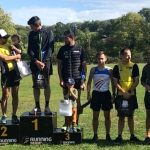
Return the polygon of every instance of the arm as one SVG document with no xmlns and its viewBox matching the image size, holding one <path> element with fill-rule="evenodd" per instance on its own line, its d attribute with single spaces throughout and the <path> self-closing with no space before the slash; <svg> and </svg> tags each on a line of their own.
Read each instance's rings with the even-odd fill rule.
<svg viewBox="0 0 150 150">
<path fill-rule="evenodd" d="M 142 86 L 145 87 L 146 90 L 149 91 L 150 91 L 150 85 L 148 85 L 146 81 L 148 77 L 147 76 L 146 66 L 145 66 L 142 71 L 141 82 Z"/>
<path fill-rule="evenodd" d="M 135 90 L 139 83 L 139 69 L 137 65 L 138 64 L 134 64 L 132 72 L 133 83 L 131 87 L 128 91 L 130 93 L 134 93 Z"/>
<path fill-rule="evenodd" d="M 87 100 L 89 101 L 91 98 L 91 93 L 90 95 L 91 89 L 91 84 L 94 72 L 95 68 L 94 66 L 90 71 L 90 72 L 87 84 Z"/>
<path fill-rule="evenodd" d="M 60 81 L 60 86 L 63 87 L 64 86 L 64 82 L 62 76 L 61 69 L 62 71 L 62 61 L 58 59 L 58 65 L 57 66 L 59 79 Z"/>
<path fill-rule="evenodd" d="M 11 45 L 11 49 L 15 51 L 17 54 L 21 54 L 21 49 L 17 48 L 15 45 Z"/>
<path fill-rule="evenodd" d="M 11 61 L 12 60 L 16 60 L 21 58 L 21 55 L 19 54 L 11 56 L 3 55 L 5 54 L 0 53 L 0 60 L 1 60 L 5 62 Z"/>
<path fill-rule="evenodd" d="M 112 73 L 112 69 L 110 69 L 110 73 L 111 85 L 113 96 L 117 95 L 116 94 L 116 88 L 114 82 Z"/>
<path fill-rule="evenodd" d="M 72 88 L 70 88 L 70 92 L 74 99 L 77 100 L 78 98 L 78 91 L 76 89 Z"/>
</svg>

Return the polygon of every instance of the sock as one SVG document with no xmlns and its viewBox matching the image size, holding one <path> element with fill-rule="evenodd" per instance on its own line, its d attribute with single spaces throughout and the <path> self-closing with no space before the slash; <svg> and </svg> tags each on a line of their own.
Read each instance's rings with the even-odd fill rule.
<svg viewBox="0 0 150 150">
<path fill-rule="evenodd" d="M 39 102 L 36 102 L 36 107 L 39 108 L 40 108 L 40 106 Z"/>
<path fill-rule="evenodd" d="M 48 107 L 49 105 L 49 101 L 46 101 L 45 103 L 45 107 Z"/>
</svg>

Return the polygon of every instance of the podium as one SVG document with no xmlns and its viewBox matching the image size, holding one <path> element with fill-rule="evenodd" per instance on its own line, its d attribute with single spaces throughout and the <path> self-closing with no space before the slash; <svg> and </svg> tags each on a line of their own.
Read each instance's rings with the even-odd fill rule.
<svg viewBox="0 0 150 150">
<path fill-rule="evenodd" d="M 0 123 L 0 142 L 1 146 L 3 144 L 10 144 L 19 143 L 19 124 L 12 124 L 11 120 L 7 120 L 7 123 L 5 124 Z"/>
<path fill-rule="evenodd" d="M 29 115 L 29 112 L 24 112 L 20 117 L 20 142 L 23 144 L 50 144 L 52 141 L 53 129 L 57 127 L 57 113 L 55 112 L 52 113 L 52 115 L 45 115 L 43 111 L 40 115 Z"/>
<path fill-rule="evenodd" d="M 53 132 L 52 143 L 55 144 L 80 144 L 82 142 L 83 136 L 83 129 L 79 130 L 81 131 L 75 132 L 71 131 L 67 132 L 68 131 L 63 132 L 61 128 L 55 128 Z"/>
</svg>

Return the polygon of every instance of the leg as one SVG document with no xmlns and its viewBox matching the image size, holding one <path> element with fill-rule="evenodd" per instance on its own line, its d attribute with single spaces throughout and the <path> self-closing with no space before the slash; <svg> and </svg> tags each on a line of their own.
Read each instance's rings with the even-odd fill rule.
<svg viewBox="0 0 150 150">
<path fill-rule="evenodd" d="M 133 135 L 134 133 L 134 123 L 133 116 L 129 117 L 128 118 L 128 123 L 130 134 Z"/>
<path fill-rule="evenodd" d="M 2 102 L 1 103 L 2 115 L 6 115 L 7 109 L 7 101 L 9 97 L 10 89 L 11 88 L 6 87 L 4 88 L 2 88 Z"/>
<path fill-rule="evenodd" d="M 35 103 L 36 107 L 40 108 L 40 103 L 39 105 L 40 97 L 40 89 L 33 88 L 33 91 Z"/>
<path fill-rule="evenodd" d="M 150 109 L 146 109 L 146 137 L 149 137 L 150 139 Z"/>
<path fill-rule="evenodd" d="M 135 142 L 139 142 L 140 141 L 134 134 L 134 117 L 132 116 L 130 117 L 128 117 L 128 124 L 131 136 L 130 137 L 130 141 Z"/>
<path fill-rule="evenodd" d="M 80 109 L 81 103 L 80 99 L 81 95 L 81 91 L 82 90 L 78 89 L 78 94 L 77 107 L 77 126 L 79 121 L 79 116 L 82 112 L 81 111 L 83 110 Z"/>
<path fill-rule="evenodd" d="M 122 135 L 123 130 L 125 122 L 125 117 L 119 117 L 118 124 L 118 135 Z"/>
<path fill-rule="evenodd" d="M 101 111 L 93 111 L 93 118 L 92 122 L 94 135 L 97 135 L 98 128 L 99 122 L 98 124 L 98 120 L 100 112 Z"/>
<path fill-rule="evenodd" d="M 49 107 L 50 95 L 51 95 L 50 82 L 49 84 L 50 80 L 50 77 L 48 77 L 48 82 L 47 80 L 48 84 L 47 86 L 44 90 L 45 102 L 45 107 Z"/>
<path fill-rule="evenodd" d="M 15 86 L 11 88 L 12 98 L 12 115 L 16 115 L 17 110 L 18 106 L 19 99 L 18 96 L 19 86 Z"/>
<path fill-rule="evenodd" d="M 72 109 L 73 114 L 72 115 L 72 126 L 75 127 L 76 126 L 77 118 L 77 109 L 78 108 L 74 107 Z"/>
<path fill-rule="evenodd" d="M 104 111 L 105 122 L 106 134 L 106 135 L 110 133 L 111 122 L 110 117 L 110 111 Z"/>
<path fill-rule="evenodd" d="M 40 108 L 40 103 L 39 105 L 40 97 L 40 89 L 38 88 L 33 87 L 33 92 L 35 104 L 35 107 Z M 35 81 L 34 77 L 35 79 L 35 75 L 33 73 L 32 77 L 33 85 L 35 85 L 34 81 L 35 83 Z"/>
</svg>

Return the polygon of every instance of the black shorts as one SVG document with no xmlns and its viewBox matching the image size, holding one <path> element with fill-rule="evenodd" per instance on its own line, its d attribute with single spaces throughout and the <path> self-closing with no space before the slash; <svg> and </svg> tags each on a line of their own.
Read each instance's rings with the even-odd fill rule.
<svg viewBox="0 0 150 150">
<path fill-rule="evenodd" d="M 17 74 L 16 70 L 13 70 L 11 71 L 1 75 L 1 84 L 2 88 L 9 87 L 19 86 L 20 82 L 19 80 L 18 82 L 18 72 Z"/>
<path fill-rule="evenodd" d="M 146 92 L 145 95 L 144 99 L 145 107 L 146 109 L 150 109 L 150 92 Z"/>
<path fill-rule="evenodd" d="M 49 79 L 50 78 L 49 75 L 42 72 L 38 72 L 34 74 L 32 74 L 33 86 L 33 88 L 38 89 L 45 89 L 49 87 L 50 86 Z"/>
<path fill-rule="evenodd" d="M 132 109 L 133 110 L 138 108 L 137 98 L 136 95 L 133 95 L 133 97 L 132 95 L 128 101 L 128 104 L 131 110 Z M 116 95 L 115 102 L 115 108 L 118 109 L 122 103 L 123 99 L 123 97 L 119 95 L 117 97 Z"/>
<path fill-rule="evenodd" d="M 111 99 L 111 95 L 110 91 L 103 92 L 93 91 L 92 94 L 92 99 L 91 104 L 90 106 L 92 110 L 93 108 L 93 111 L 100 111 L 100 109 L 104 110 L 105 111 L 111 111 L 109 110 L 113 108 L 113 107 Z"/>
</svg>

